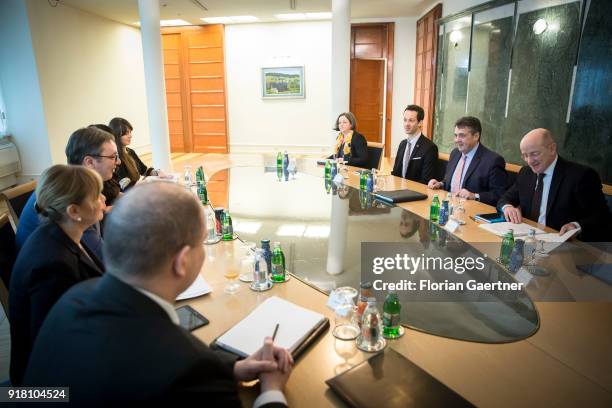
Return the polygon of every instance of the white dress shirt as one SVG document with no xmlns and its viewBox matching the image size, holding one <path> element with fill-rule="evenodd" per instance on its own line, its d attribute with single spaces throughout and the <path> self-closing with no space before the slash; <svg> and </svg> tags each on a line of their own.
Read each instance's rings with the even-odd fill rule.
<svg viewBox="0 0 612 408">
<path fill-rule="evenodd" d="M 148 297 L 160 306 L 164 310 L 175 325 L 179 325 L 179 318 L 172 304 L 171 304 L 157 295 L 139 287 L 131 286 L 136 290 Z M 274 390 L 270 390 L 260 394 L 253 403 L 253 408 L 258 408 L 263 405 L 274 402 L 288 404 L 283 393 L 280 391 Z"/>
<path fill-rule="evenodd" d="M 421 134 L 420 130 L 416 134 L 412 135 L 408 134 L 406 140 L 407 141 L 406 146 L 403 157 L 402 168 L 402 177 L 405 178 L 410 158 L 410 156 L 414 151 L 415 146 Z"/>
</svg>

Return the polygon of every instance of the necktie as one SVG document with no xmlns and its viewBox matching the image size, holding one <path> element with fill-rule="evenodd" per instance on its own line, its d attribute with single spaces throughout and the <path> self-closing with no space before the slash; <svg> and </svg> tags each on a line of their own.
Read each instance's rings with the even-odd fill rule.
<svg viewBox="0 0 612 408">
<path fill-rule="evenodd" d="M 537 176 L 536 186 L 532 202 L 530 214 L 530 219 L 537 222 L 540 214 L 540 210 L 543 192 L 543 188 L 544 184 L 543 181 L 545 174 L 540 172 Z"/>
<path fill-rule="evenodd" d="M 411 143 L 407 141 L 407 145 L 405 153 L 403 158 L 403 162 L 402 177 L 406 179 L 406 175 L 411 153 Z"/>
<path fill-rule="evenodd" d="M 466 159 L 466 155 L 462 155 L 462 157 L 457 165 L 457 167 L 453 175 L 453 177 L 451 183 L 451 193 L 453 193 L 458 192 L 461 188 L 461 180 L 463 173 L 465 163 Z"/>
</svg>

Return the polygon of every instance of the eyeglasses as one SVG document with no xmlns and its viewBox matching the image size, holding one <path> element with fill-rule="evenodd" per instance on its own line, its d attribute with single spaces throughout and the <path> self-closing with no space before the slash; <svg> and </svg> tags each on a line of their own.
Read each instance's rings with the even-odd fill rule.
<svg viewBox="0 0 612 408">
<path fill-rule="evenodd" d="M 119 159 L 119 155 L 120 154 L 116 153 L 112 155 L 105 155 L 89 154 L 89 156 L 101 158 L 107 158 L 116 161 L 120 160 Z"/>
</svg>

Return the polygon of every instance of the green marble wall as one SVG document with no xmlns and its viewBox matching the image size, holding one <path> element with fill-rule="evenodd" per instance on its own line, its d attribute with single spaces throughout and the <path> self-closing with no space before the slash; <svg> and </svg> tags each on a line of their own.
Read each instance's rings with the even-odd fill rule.
<svg viewBox="0 0 612 408">
<path fill-rule="evenodd" d="M 519 149 L 519 143 L 524 134 L 533 128 L 544 127 L 552 131 L 557 141 L 561 155 L 596 168 L 605 182 L 612 183 L 612 48 L 610 44 L 612 33 L 608 19 L 612 14 L 612 0 L 591 0 L 579 54 L 581 2 L 578 1 L 522 13 L 520 5 L 517 22 L 512 16 L 474 25 L 471 56 L 469 49 L 470 27 L 462 28 L 462 41 L 456 44 L 450 43 L 453 21 L 445 23 L 445 32 L 440 41 L 434 136 L 441 152 L 449 152 L 453 147 L 453 123 L 458 117 L 468 114 L 480 118 L 483 125 L 483 143 L 502 154 L 508 162 L 522 165 Z M 570 98 L 573 70 L 578 54 L 578 62 L 570 122 L 566 123 Z M 548 22 L 545 32 L 535 34 L 533 27 L 540 18 Z M 510 67 L 512 68 L 506 117 L 506 105 Z M 466 65 L 468 56 L 471 63 L 468 83 Z M 531 0 L 522 0 L 519 5 L 529 4 Z M 516 23 L 516 36 L 512 37 Z"/>
</svg>

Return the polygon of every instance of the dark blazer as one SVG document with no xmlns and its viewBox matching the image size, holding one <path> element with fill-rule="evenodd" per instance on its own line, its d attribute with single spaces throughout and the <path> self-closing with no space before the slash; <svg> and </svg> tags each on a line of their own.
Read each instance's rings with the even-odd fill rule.
<svg viewBox="0 0 612 408">
<path fill-rule="evenodd" d="M 128 154 L 134 162 L 136 166 L 138 174 L 141 176 L 149 176 L 154 169 L 146 166 L 140 159 L 135 151 L 129 148 L 126 148 Z M 130 184 L 124 189 L 126 190 L 132 187 L 137 183 L 139 178 L 131 179 L 126 165 L 123 160 L 122 163 L 115 169 L 115 173 L 114 178 L 117 182 L 124 178 L 130 178 L 131 180 Z"/>
<path fill-rule="evenodd" d="M 438 157 L 438 149 L 436 145 L 424 135 L 420 135 L 411 154 L 406 175 L 407 179 L 426 184 L 432 179 L 436 177 L 436 173 Z M 393 176 L 402 177 L 402 169 L 403 159 L 406 147 L 407 139 L 404 139 L 399 145 L 392 173 Z"/>
<path fill-rule="evenodd" d="M 33 344 L 41 326 L 51 308 L 66 290 L 75 284 L 88 279 L 101 276 L 104 268 L 92 250 L 87 249 L 90 260 L 56 223 L 48 222 L 40 225 L 29 238 L 19 253 L 11 275 L 9 294 L 9 316 L 11 336 L 11 353 L 10 376 L 13 385 L 20 385 Z"/>
<path fill-rule="evenodd" d="M 496 153 L 488 149 L 480 143 L 468 167 L 464 172 L 463 188 L 473 193 L 478 193 L 480 196 L 480 201 L 490 205 L 495 206 L 507 187 L 507 174 L 505 168 L 505 161 L 503 157 Z M 461 157 L 461 153 L 455 147 L 450 155 L 443 182 L 445 190 L 450 191 L 453 175 Z"/>
<path fill-rule="evenodd" d="M 70 402 L 82 406 L 111 406 L 137 402 L 172 401 L 173 405 L 197 398 L 207 406 L 241 406 L 232 370 L 236 357 L 222 351 L 213 351 L 190 333 L 172 322 L 166 312 L 148 297 L 110 274 L 101 278 L 87 281 L 75 286 L 63 296 L 52 310 L 41 330 L 33 351 L 24 382 L 30 386 L 41 385 L 51 386 L 70 385 Z M 267 406 L 285 406 L 282 404 L 271 404 Z"/>
<path fill-rule="evenodd" d="M 348 165 L 357 167 L 366 168 L 368 165 L 368 156 L 367 141 L 363 135 L 355 131 L 354 130 L 351 140 L 351 145 L 350 154 L 347 158 L 345 155 L 345 162 L 346 160 Z M 334 157 L 334 155 L 327 157 L 330 159 Z M 336 157 L 339 153 L 335 152 Z"/>
<path fill-rule="evenodd" d="M 557 230 L 569 222 L 577 222 L 581 225 L 582 231 L 577 237 L 584 241 L 593 241 L 608 242 L 612 241 L 612 219 L 603 194 L 601 181 L 596 171 L 589 167 L 566 160 L 559 156 L 553 173 L 547 202 L 546 225 Z M 530 214 L 537 177 L 528 166 L 523 166 L 519 172 L 515 183 L 503 194 L 498 203 L 498 208 L 501 209 L 504 205 L 509 204 L 520 208 L 523 215 Z"/>
</svg>

